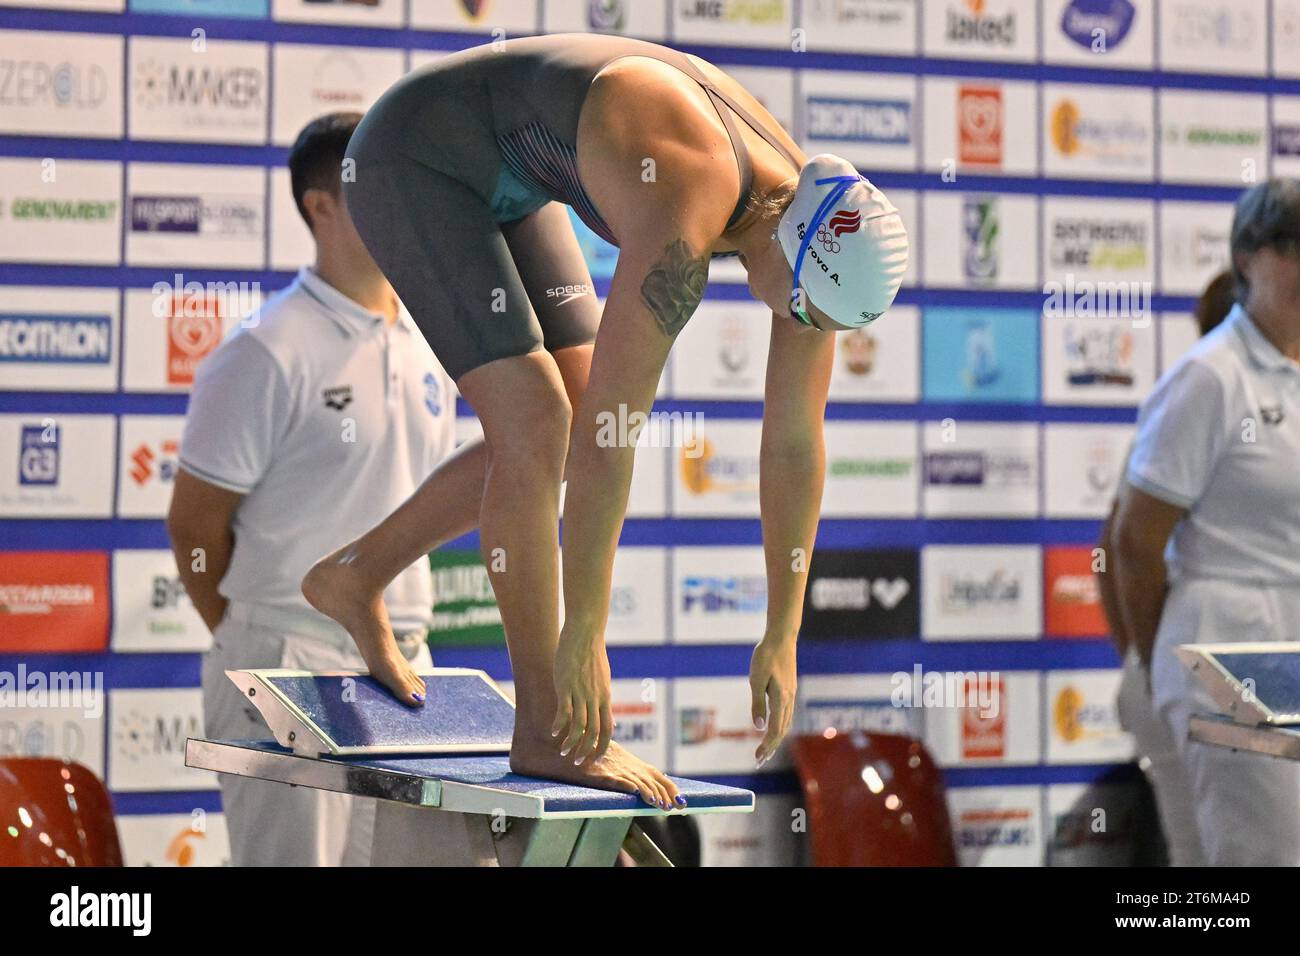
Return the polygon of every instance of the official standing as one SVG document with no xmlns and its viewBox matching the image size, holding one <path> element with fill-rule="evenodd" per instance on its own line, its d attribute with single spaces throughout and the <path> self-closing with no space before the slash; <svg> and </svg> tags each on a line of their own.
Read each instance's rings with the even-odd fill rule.
<svg viewBox="0 0 1300 956">
<path fill-rule="evenodd" d="M 1162 378 L 1142 408 L 1115 526 L 1119 599 L 1127 633 L 1144 662 L 1150 661 L 1155 710 L 1169 726 L 1191 788 L 1201 844 L 1210 865 L 1300 865 L 1300 764 L 1206 745 L 1188 740 L 1190 716 L 1219 710 L 1196 680 L 1176 658 L 1174 647 L 1186 643 L 1294 641 L 1300 608 L 1300 488 L 1295 477 L 1300 469 L 1300 179 L 1275 179 L 1247 190 L 1237 204 L 1230 237 L 1237 304 L 1222 325 L 1204 338 Z"/>
<path fill-rule="evenodd" d="M 1156 714 L 1151 696 L 1149 673 L 1125 627 L 1112 559 L 1110 574 L 1104 568 L 1096 577 L 1112 640 L 1123 662 L 1122 677 L 1117 696 L 1117 708 L 1121 727 L 1134 737 L 1137 760 L 1151 781 L 1170 866 L 1198 866 L 1204 863 L 1192 791 L 1169 726 Z M 1209 334 L 1225 319 L 1235 303 L 1235 282 L 1231 271 L 1225 269 L 1205 287 L 1194 311 L 1200 337 Z M 1104 525 L 1099 545 L 1107 556 L 1118 554 L 1114 536 L 1119 503 L 1118 494 Z"/>
<path fill-rule="evenodd" d="M 449 380 L 358 236 L 341 196 L 341 163 L 360 114 L 339 112 L 314 120 L 299 135 L 288 157 L 294 198 L 315 240 L 317 258 L 206 360 L 197 372 L 187 418 L 168 527 L 182 580 L 214 638 L 202 671 L 205 733 L 216 738 L 268 737 L 269 729 L 223 673 L 228 669 L 287 667 L 314 670 L 366 667 L 346 631 L 310 607 L 300 592 L 300 579 L 318 558 L 382 520 L 407 498 L 454 445 L 454 393 Z M 339 794 L 222 774 L 220 784 L 234 865 L 312 866 L 368 863 L 375 803 Z M 425 641 L 434 600 L 428 562 L 416 561 L 394 580 L 384 596 L 401 652 L 417 669 L 430 663 Z"/>
</svg>

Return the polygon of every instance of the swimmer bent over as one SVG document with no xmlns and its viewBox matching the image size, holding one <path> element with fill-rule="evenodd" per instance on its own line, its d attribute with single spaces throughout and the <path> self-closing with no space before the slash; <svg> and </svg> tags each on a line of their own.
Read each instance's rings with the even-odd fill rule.
<svg viewBox="0 0 1300 956">
<path fill-rule="evenodd" d="M 837 329 L 861 327 L 886 310 L 896 294 L 907 259 L 907 238 L 894 206 L 846 161 L 827 154 L 808 160 L 767 111 L 733 79 L 702 60 L 647 42 L 589 34 L 520 39 L 457 53 L 402 79 L 369 111 L 350 142 L 355 178 L 344 176 L 348 208 L 367 247 L 482 423 L 484 435 L 439 466 L 409 500 L 375 529 L 318 562 L 302 583 L 310 603 L 349 629 L 374 676 L 405 702 L 418 705 L 425 687 L 397 651 L 384 609 L 383 590 L 401 569 L 476 526 L 507 636 L 518 704 L 510 765 L 517 772 L 632 793 L 666 809 L 678 804 L 677 789 L 665 775 L 611 742 L 610 670 L 604 644 L 613 560 L 626 509 L 635 448 L 598 443 L 600 412 L 648 412 L 670 348 L 703 296 L 711 256 L 739 254 L 753 295 L 773 310 L 760 459 L 760 499 L 768 584 L 767 632 L 753 654 L 750 677 L 755 724 L 766 728 L 755 759 L 769 758 L 790 726 L 796 680 L 796 639 L 824 481 L 823 420 Z M 563 203 L 621 250 L 603 316 Z M 565 477 L 563 573 L 564 625 L 560 627 L 559 489 Z"/>
</svg>

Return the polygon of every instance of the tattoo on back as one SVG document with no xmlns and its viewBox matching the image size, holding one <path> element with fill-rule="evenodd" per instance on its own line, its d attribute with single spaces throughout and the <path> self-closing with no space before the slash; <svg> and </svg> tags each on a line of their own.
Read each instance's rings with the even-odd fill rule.
<svg viewBox="0 0 1300 956">
<path fill-rule="evenodd" d="M 643 282 L 641 290 L 643 300 L 655 318 L 661 330 L 671 339 L 682 329 L 702 300 L 708 277 L 708 257 L 694 255 L 685 241 L 675 238 L 667 246 Z"/>
</svg>

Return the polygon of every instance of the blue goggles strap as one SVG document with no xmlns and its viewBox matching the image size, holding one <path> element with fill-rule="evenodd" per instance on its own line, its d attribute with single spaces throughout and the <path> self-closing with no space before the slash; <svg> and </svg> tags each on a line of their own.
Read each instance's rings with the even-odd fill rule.
<svg viewBox="0 0 1300 956">
<path fill-rule="evenodd" d="M 818 227 L 841 196 L 853 185 L 864 180 L 858 175 L 843 175 L 814 180 L 815 185 L 837 184 L 820 203 L 804 233 L 796 258 L 791 296 L 792 312 L 799 321 L 807 325 L 814 325 L 805 313 L 795 305 L 799 298 L 799 286 L 805 255 Z"/>
</svg>

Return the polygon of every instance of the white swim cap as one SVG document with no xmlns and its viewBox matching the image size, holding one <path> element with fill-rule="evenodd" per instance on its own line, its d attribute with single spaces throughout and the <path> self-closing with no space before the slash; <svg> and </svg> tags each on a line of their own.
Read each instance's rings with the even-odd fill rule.
<svg viewBox="0 0 1300 956">
<path fill-rule="evenodd" d="M 778 223 L 777 237 L 794 274 L 792 313 L 803 323 L 825 328 L 810 318 L 805 306 L 812 304 L 830 319 L 830 329 L 850 329 L 865 326 L 883 314 L 894 300 L 908 262 L 909 242 L 900 215 L 886 196 L 847 161 L 830 153 L 813 156 L 801 170 L 794 198 Z"/>
</svg>

